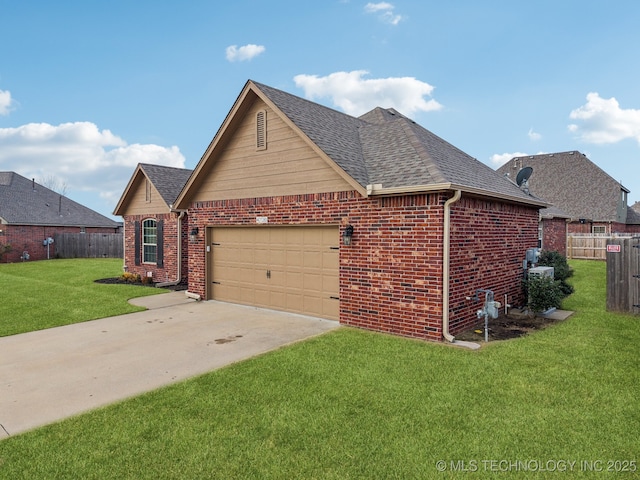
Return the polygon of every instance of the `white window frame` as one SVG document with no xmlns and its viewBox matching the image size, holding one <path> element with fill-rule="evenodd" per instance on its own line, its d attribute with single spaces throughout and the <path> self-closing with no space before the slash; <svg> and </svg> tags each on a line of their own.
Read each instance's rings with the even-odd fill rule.
<svg viewBox="0 0 640 480">
<path fill-rule="evenodd" d="M 142 259 L 142 263 L 151 264 L 157 264 L 157 242 L 158 238 L 157 231 L 157 219 L 146 219 L 142 221 L 141 229 Z"/>
</svg>

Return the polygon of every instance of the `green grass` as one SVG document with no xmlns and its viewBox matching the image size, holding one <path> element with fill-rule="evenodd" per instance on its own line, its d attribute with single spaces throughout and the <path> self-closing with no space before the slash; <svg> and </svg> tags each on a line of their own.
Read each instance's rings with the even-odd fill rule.
<svg viewBox="0 0 640 480">
<path fill-rule="evenodd" d="M 566 307 L 578 311 L 571 319 L 527 337 L 490 344 L 477 352 L 346 328 L 165 388 L 0 442 L 0 478 L 62 479 L 267 478 L 387 479 L 430 478 L 637 478 L 639 472 L 618 474 L 585 471 L 582 461 L 604 470 L 612 460 L 639 462 L 640 318 L 605 312 L 604 263 L 574 261 L 576 293 L 566 301 Z M 576 462 L 568 472 L 523 472 L 524 466 L 549 468 L 554 461 Z M 471 472 L 452 471 L 452 465 L 462 469 L 462 460 Z M 438 472 L 436 463 L 445 460 L 446 472 Z"/>
<path fill-rule="evenodd" d="M 166 292 L 166 290 L 127 285 L 115 285 L 95 284 L 94 280 L 103 278 L 116 277 L 122 273 L 122 259 L 70 259 L 8 264 L 0 264 L 0 336 L 5 336 L 137 311 L 145 309 L 128 304 L 127 300 L 136 297 Z"/>
</svg>

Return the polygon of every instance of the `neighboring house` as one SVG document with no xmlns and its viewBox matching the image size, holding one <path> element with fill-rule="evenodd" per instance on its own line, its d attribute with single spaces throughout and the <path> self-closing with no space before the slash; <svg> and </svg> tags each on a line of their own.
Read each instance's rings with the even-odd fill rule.
<svg viewBox="0 0 640 480">
<path fill-rule="evenodd" d="M 551 250 L 549 243 L 556 242 L 552 238 L 562 222 L 566 222 L 566 234 L 599 234 L 606 235 L 636 233 L 640 232 L 640 216 L 626 203 L 629 190 L 588 159 L 585 155 L 577 151 L 516 157 L 497 169 L 498 172 L 515 180 L 518 171 L 524 167 L 533 167 L 533 173 L 528 181 L 530 193 L 549 202 L 554 208 L 543 209 L 541 213 L 542 229 L 542 248 Z M 566 250 L 566 245 L 562 248 L 553 248 L 559 251 Z"/>
<path fill-rule="evenodd" d="M 176 208 L 189 211 L 189 229 L 198 234 L 189 240 L 189 294 L 217 300 L 263 307 L 337 320 L 346 325 L 424 339 L 442 340 L 475 324 L 485 295 L 479 289 L 492 289 L 497 301 L 506 298 L 513 306 L 523 302 L 521 281 L 526 250 L 537 246 L 538 210 L 546 203 L 521 191 L 514 183 L 392 109 L 376 108 L 358 119 L 273 88 L 249 80 L 176 201 Z"/>
<path fill-rule="evenodd" d="M 186 283 L 188 273 L 187 252 L 187 216 L 185 210 L 179 211 L 173 208 L 174 202 L 190 175 L 191 170 L 142 163 L 137 166 L 114 211 L 114 215 L 122 216 L 124 220 L 125 271 L 138 274 L 142 277 L 150 277 L 159 284 L 170 283 Z"/>
<path fill-rule="evenodd" d="M 120 224 L 64 196 L 14 172 L 0 172 L 0 245 L 11 245 L 11 250 L 3 256 L 2 262 L 17 262 L 25 260 L 41 260 L 53 257 L 55 245 L 43 244 L 47 239 L 63 233 L 119 233 Z"/>
</svg>

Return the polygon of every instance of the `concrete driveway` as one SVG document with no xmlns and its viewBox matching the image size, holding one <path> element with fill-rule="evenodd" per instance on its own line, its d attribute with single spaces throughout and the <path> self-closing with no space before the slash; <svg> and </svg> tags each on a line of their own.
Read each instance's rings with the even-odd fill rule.
<svg viewBox="0 0 640 480">
<path fill-rule="evenodd" d="M 337 328 L 337 322 L 298 315 L 212 301 L 197 302 L 187 298 L 183 291 L 133 299 L 134 304 L 147 307 L 147 311 L 0 338 L 0 439 L 71 416 L 224 366 Z"/>
</svg>

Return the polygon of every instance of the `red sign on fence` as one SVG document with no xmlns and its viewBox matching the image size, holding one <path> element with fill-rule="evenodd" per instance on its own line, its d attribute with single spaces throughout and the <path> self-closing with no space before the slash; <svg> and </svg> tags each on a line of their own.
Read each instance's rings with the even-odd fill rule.
<svg viewBox="0 0 640 480">
<path fill-rule="evenodd" d="M 617 253 L 621 252 L 621 245 L 609 244 L 607 244 L 607 252 L 612 252 Z"/>
</svg>

